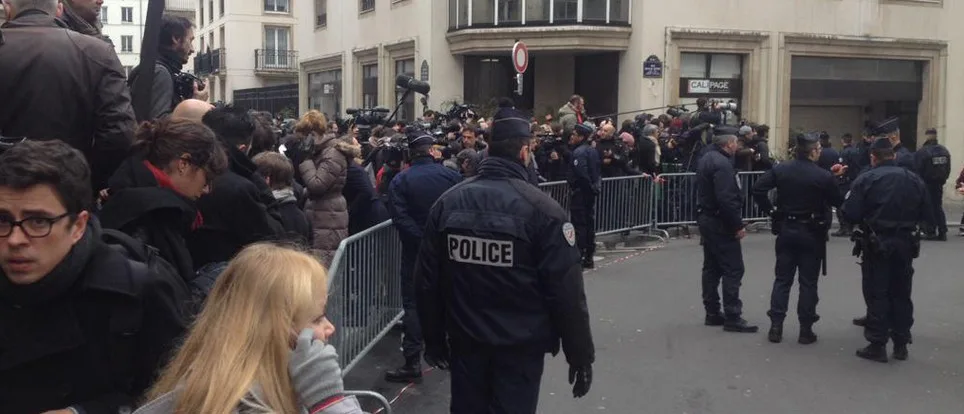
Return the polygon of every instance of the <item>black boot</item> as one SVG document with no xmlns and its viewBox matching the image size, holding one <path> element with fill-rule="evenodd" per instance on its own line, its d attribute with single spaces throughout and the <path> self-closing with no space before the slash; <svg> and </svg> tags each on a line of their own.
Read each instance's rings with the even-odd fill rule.
<svg viewBox="0 0 964 414">
<path fill-rule="evenodd" d="M 855 326 L 864 327 L 866 326 L 867 319 L 867 316 L 860 316 L 862 317 L 854 318 L 852 322 Z"/>
<path fill-rule="evenodd" d="M 857 350 L 856 355 L 861 358 L 869 360 L 883 363 L 887 363 L 888 359 L 886 351 L 886 348 L 884 344 L 874 344 L 872 343 L 866 347 Z"/>
<path fill-rule="evenodd" d="M 768 334 L 768 340 L 772 343 L 778 343 L 782 342 L 783 330 L 783 326 L 782 322 L 772 322 Z"/>
<path fill-rule="evenodd" d="M 593 269 L 595 268 L 593 256 L 589 256 L 582 259 L 582 268 L 585 269 Z"/>
<path fill-rule="evenodd" d="M 406 364 L 395 370 L 385 372 L 385 380 L 389 382 L 402 383 L 407 383 L 411 382 L 420 383 L 422 382 L 422 375 L 420 361 L 420 356 L 416 356 L 412 357 L 406 357 Z"/>
<path fill-rule="evenodd" d="M 897 360 L 903 361 L 907 360 L 908 356 L 908 351 L 907 344 L 899 343 L 894 343 L 892 357 Z"/>
<path fill-rule="evenodd" d="M 812 344 L 817 341 L 817 337 L 812 329 L 812 325 L 801 325 L 800 332 L 798 339 L 798 343 L 806 345 Z"/>
<path fill-rule="evenodd" d="M 709 313 L 705 315 L 705 320 L 704 324 L 707 326 L 722 326 L 725 321 L 724 317 L 718 313 Z"/>
<path fill-rule="evenodd" d="M 737 318 L 733 319 L 728 319 L 724 322 L 723 326 L 723 330 L 728 332 L 745 333 L 754 333 L 758 332 L 758 327 L 754 325 L 750 325 L 747 321 L 741 318 Z"/>
</svg>

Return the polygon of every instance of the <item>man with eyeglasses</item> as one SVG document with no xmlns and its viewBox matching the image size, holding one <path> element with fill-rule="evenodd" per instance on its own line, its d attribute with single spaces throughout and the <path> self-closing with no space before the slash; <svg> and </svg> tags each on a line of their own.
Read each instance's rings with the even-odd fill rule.
<svg viewBox="0 0 964 414">
<path fill-rule="evenodd" d="M 101 228 L 90 212 L 92 196 L 89 168 L 81 152 L 60 141 L 27 141 L 14 145 L 0 155 L 0 412 L 8 414 L 30 413 L 106 413 L 131 412 L 186 326 L 178 300 L 173 295 L 177 288 L 149 271 L 146 265 L 128 260 L 122 253 L 101 241 Z"/>
</svg>

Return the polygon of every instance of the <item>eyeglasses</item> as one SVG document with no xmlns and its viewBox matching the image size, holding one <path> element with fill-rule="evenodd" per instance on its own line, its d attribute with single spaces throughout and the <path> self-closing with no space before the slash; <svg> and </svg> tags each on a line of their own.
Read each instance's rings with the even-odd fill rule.
<svg viewBox="0 0 964 414">
<path fill-rule="evenodd" d="M 8 237 L 12 235 L 14 228 L 19 227 L 27 237 L 34 238 L 42 238 L 47 236 L 51 233 L 53 225 L 64 218 L 70 216 L 70 213 L 66 213 L 52 218 L 44 217 L 29 217 L 19 221 L 14 221 L 6 217 L 0 217 L 0 237 Z"/>
</svg>

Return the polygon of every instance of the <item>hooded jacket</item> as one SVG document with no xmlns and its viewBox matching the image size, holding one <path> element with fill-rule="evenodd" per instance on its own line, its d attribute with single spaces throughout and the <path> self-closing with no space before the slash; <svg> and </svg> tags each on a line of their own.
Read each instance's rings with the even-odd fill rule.
<svg viewBox="0 0 964 414">
<path fill-rule="evenodd" d="M 171 189 L 161 188 L 151 171 L 145 166 L 143 158 L 135 156 L 124 161 L 109 181 L 110 195 L 100 214 L 101 222 L 104 228 L 119 230 L 157 249 L 161 257 L 174 266 L 185 281 L 192 281 L 195 276 L 193 261 L 185 239 L 197 222 L 199 217 L 194 203 Z"/>
<path fill-rule="evenodd" d="M 344 154 L 337 144 L 341 141 L 334 135 L 328 134 L 319 137 L 313 134 L 305 139 L 314 139 L 314 146 L 310 158 L 297 166 L 309 196 L 305 211 L 313 230 L 312 248 L 316 250 L 325 265 L 329 266 L 342 239 L 348 236 L 348 215 L 347 204 L 342 192 L 346 182 L 348 163 L 354 156 Z"/>
</svg>

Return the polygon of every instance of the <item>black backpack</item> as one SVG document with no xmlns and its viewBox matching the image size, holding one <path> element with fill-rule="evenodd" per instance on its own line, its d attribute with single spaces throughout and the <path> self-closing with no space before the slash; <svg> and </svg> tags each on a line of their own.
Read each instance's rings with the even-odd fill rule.
<svg viewBox="0 0 964 414">
<path fill-rule="evenodd" d="M 213 283 L 201 288 L 194 288 L 192 281 L 186 281 L 181 278 L 174 266 L 161 257 L 157 249 L 121 231 L 113 229 L 103 229 L 101 239 L 111 248 L 119 252 L 126 257 L 132 268 L 135 278 L 143 280 L 149 277 L 160 277 L 170 280 L 179 287 L 179 292 L 175 292 L 184 303 L 186 314 L 191 320 L 199 312 Z"/>
</svg>

